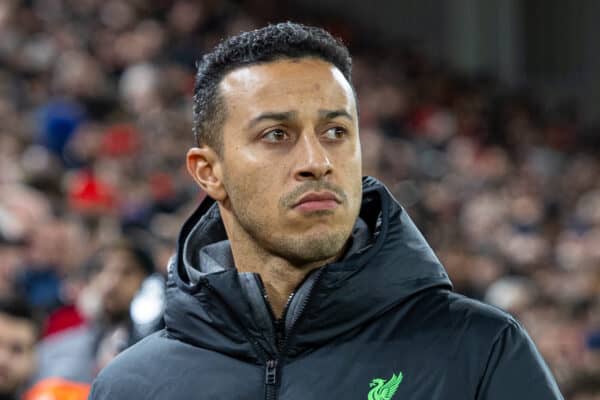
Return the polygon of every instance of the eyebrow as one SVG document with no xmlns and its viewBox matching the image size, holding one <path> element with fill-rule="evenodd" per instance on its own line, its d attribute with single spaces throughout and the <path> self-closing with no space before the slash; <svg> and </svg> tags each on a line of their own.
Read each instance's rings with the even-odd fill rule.
<svg viewBox="0 0 600 400">
<path fill-rule="evenodd" d="M 266 120 L 282 122 L 292 120 L 299 114 L 295 111 L 286 111 L 284 112 L 265 112 L 252 119 L 248 124 L 247 128 L 249 129 L 253 128 L 261 122 Z M 336 110 L 319 110 L 318 114 L 321 119 L 325 119 L 329 120 L 341 117 L 345 118 L 351 121 L 353 121 L 352 117 L 346 110 L 342 109 Z"/>
<path fill-rule="evenodd" d="M 286 112 L 268 112 L 262 113 L 256 117 L 251 120 L 248 125 L 248 130 L 254 127 L 261 122 L 267 120 L 272 120 L 281 122 L 282 121 L 286 121 L 294 118 L 298 113 L 294 111 L 288 111 Z"/>
<path fill-rule="evenodd" d="M 352 117 L 346 110 L 342 109 L 337 109 L 339 110 L 319 110 L 319 114 L 320 118 L 325 119 L 334 119 L 338 117 L 343 117 L 351 121 L 353 121 Z"/>
</svg>

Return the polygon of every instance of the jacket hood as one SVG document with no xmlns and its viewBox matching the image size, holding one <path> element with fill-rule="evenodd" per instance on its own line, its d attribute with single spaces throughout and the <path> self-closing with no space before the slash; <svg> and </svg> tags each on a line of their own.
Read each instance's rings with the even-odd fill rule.
<svg viewBox="0 0 600 400">
<path fill-rule="evenodd" d="M 451 283 L 443 267 L 415 225 L 381 182 L 366 176 L 363 180 L 363 199 L 360 215 L 373 234 L 367 245 L 340 261 L 326 265 L 318 269 L 309 293 L 301 306 L 302 311 L 290 332 L 287 354 L 291 356 L 324 343 L 377 317 L 422 291 L 436 287 L 451 289 Z M 217 208 L 212 199 L 206 198 L 183 226 L 178 241 L 177 252 L 170 262 L 167 287 L 167 304 L 165 314 L 166 329 L 170 336 L 190 344 L 217 351 L 242 359 L 258 362 L 264 361 L 273 345 L 273 339 L 261 326 L 242 292 L 240 276 L 235 268 L 223 269 L 213 272 L 199 272 L 195 278 L 190 277 L 186 265 L 200 266 L 199 250 L 204 247 L 228 239 Z"/>
</svg>

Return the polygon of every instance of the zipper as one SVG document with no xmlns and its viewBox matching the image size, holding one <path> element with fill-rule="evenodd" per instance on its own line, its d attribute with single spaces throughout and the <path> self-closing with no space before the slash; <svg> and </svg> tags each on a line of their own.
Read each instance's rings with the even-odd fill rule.
<svg viewBox="0 0 600 400">
<path fill-rule="evenodd" d="M 277 376 L 278 370 L 277 372 L 278 359 L 271 359 L 266 362 L 265 377 L 265 396 L 267 400 L 275 400 L 277 397 Z"/>
<path fill-rule="evenodd" d="M 268 350 L 255 339 L 252 336 L 237 317 L 236 314 L 206 279 L 201 280 L 201 284 L 207 288 L 225 307 L 230 315 L 233 319 L 240 330 L 265 364 L 265 396 L 267 400 L 276 400 L 279 380 L 279 372 L 278 367 L 284 355 L 286 354 L 289 342 L 289 338 L 308 304 L 317 285 L 322 274 L 323 268 L 315 272 L 316 276 L 312 286 L 299 306 L 298 311 L 298 316 L 289 328 L 285 326 L 288 310 L 295 292 L 290 295 L 284 309 L 282 317 L 279 319 L 275 318 L 274 314 L 263 285 L 259 285 L 263 293 L 264 298 L 272 318 L 275 336 L 274 339 L 277 350 L 276 358 L 271 357 Z"/>
<path fill-rule="evenodd" d="M 281 352 L 283 347 L 285 336 L 285 320 L 282 318 L 274 320 L 275 343 L 278 352 Z"/>
<path fill-rule="evenodd" d="M 268 360 L 265 365 L 265 396 L 266 400 L 276 400 L 277 396 L 278 372 L 277 367 L 279 363 L 280 354 L 282 347 L 283 339 L 285 332 L 285 320 L 276 318 L 270 303 L 265 289 L 260 278 L 256 274 L 256 279 L 258 286 L 260 289 L 272 322 L 273 324 L 273 332 L 274 336 L 272 337 L 277 352 L 276 357 Z M 291 294 L 287 301 L 286 308 L 289 303 L 293 294 Z"/>
<path fill-rule="evenodd" d="M 284 334 L 281 347 L 281 354 L 287 353 L 289 341 L 289 339 L 292 335 L 295 327 L 297 326 L 300 319 L 311 300 L 316 287 L 318 285 L 323 272 L 324 268 L 321 268 L 315 272 L 316 276 L 314 277 L 314 281 L 308 292 L 300 305 L 298 310 L 296 319 L 292 322 L 291 326 L 284 330 Z M 283 315 L 281 319 L 285 328 L 285 322 L 287 318 L 288 309 L 291 302 L 291 295 L 284 309 Z"/>
<path fill-rule="evenodd" d="M 254 339 L 237 317 L 235 313 L 222 298 L 216 289 L 213 288 L 207 280 L 202 280 L 202 284 L 224 305 L 230 315 L 234 320 L 236 324 L 262 360 L 265 364 L 265 396 L 267 400 L 276 400 L 277 396 L 277 369 L 279 354 L 275 360 L 270 356 L 268 350 L 263 347 L 258 341 Z"/>
<path fill-rule="evenodd" d="M 277 400 L 277 388 L 279 375 L 278 366 L 287 351 L 288 343 L 293 330 L 311 299 L 314 291 L 322 275 L 323 267 L 315 272 L 316 276 L 311 288 L 300 305 L 298 311 L 298 316 L 290 327 L 286 327 L 285 323 L 290 304 L 295 293 L 290 294 L 287 301 L 281 318 L 276 318 L 270 305 L 266 291 L 260 280 L 258 282 L 267 306 L 272 318 L 274 331 L 275 335 L 274 339 L 278 353 L 276 358 L 267 360 L 265 368 L 265 396 L 267 400 Z"/>
</svg>

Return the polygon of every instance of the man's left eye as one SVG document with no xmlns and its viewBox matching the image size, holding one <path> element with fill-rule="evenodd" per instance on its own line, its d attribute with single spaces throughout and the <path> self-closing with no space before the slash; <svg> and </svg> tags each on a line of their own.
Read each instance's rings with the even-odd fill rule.
<svg viewBox="0 0 600 400">
<path fill-rule="evenodd" d="M 324 135 L 327 139 L 334 140 L 342 139 L 347 133 L 346 129 L 345 129 L 341 127 L 333 127 L 328 129 L 327 129 L 324 134 Z"/>
</svg>

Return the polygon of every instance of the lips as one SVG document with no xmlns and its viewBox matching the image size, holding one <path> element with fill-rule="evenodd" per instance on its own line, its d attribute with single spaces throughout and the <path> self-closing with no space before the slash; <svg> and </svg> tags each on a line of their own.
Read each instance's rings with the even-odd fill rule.
<svg viewBox="0 0 600 400">
<path fill-rule="evenodd" d="M 334 193 L 330 192 L 310 192 L 301 197 L 297 203 L 292 207 L 301 211 L 310 211 L 331 210 L 337 207 L 341 202 L 339 198 Z"/>
</svg>

